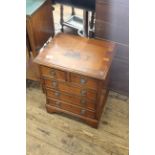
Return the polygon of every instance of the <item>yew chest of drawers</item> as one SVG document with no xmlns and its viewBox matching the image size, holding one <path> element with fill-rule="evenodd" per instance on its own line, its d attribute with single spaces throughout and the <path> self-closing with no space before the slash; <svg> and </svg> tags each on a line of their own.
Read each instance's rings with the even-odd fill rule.
<svg viewBox="0 0 155 155">
<path fill-rule="evenodd" d="M 40 68 L 41 77 L 43 88 L 46 94 L 46 108 L 49 113 L 60 112 L 66 113 L 74 116 L 79 118 L 88 124 L 96 128 L 98 127 L 99 121 L 107 98 L 108 92 L 108 80 L 110 68 L 113 56 L 115 49 L 115 44 L 111 42 L 92 39 L 84 38 L 78 36 L 60 33 L 53 38 L 47 45 L 46 47 L 42 48 L 40 52 L 34 61 L 39 64 Z"/>
</svg>

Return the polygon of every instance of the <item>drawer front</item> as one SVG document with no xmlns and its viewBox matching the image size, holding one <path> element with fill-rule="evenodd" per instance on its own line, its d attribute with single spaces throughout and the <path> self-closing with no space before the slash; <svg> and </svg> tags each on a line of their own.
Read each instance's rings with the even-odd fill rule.
<svg viewBox="0 0 155 155">
<path fill-rule="evenodd" d="M 88 87 L 88 88 L 97 90 L 98 86 L 98 80 L 95 80 L 95 79 L 80 75 L 71 73 L 71 82 L 74 83 L 79 84 L 79 85 Z"/>
<path fill-rule="evenodd" d="M 86 89 L 87 88 L 82 88 L 74 86 L 69 83 L 65 82 L 62 82 L 50 79 L 45 79 L 45 87 L 47 87 L 58 90 L 63 91 L 67 93 L 77 95 L 81 97 L 85 97 L 91 100 L 96 100 L 96 95 L 97 95 L 95 91 Z"/>
<path fill-rule="evenodd" d="M 77 107 L 70 104 L 68 104 L 64 102 L 57 100 L 52 99 L 48 99 L 47 102 L 48 105 L 56 107 L 60 109 L 62 109 L 73 113 L 76 114 L 87 117 L 91 118 L 95 118 L 95 112 L 88 110 L 87 110 L 83 108 Z"/>
<path fill-rule="evenodd" d="M 40 67 L 41 69 L 42 76 L 52 78 L 59 80 L 66 81 L 66 72 L 58 70 L 53 68 L 50 68 L 43 66 Z"/>
<path fill-rule="evenodd" d="M 48 97 L 61 100 L 67 102 L 71 103 L 72 104 L 78 105 L 78 106 L 93 110 L 95 111 L 95 102 L 91 100 L 89 100 L 84 97 L 82 97 L 82 98 L 71 95 L 63 92 L 57 91 L 50 89 L 46 89 L 46 91 L 47 97 Z"/>
</svg>

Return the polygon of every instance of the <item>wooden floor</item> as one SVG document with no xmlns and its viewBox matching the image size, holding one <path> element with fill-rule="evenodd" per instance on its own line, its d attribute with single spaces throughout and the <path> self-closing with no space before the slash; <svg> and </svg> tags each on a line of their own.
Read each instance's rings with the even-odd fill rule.
<svg viewBox="0 0 155 155">
<path fill-rule="evenodd" d="M 42 91 L 39 85 L 35 82 L 28 81 L 27 84 L 27 137 L 27 155 L 128 155 L 128 98 L 124 96 L 119 95 L 116 93 L 110 92 L 106 106 L 100 122 L 99 128 L 95 129 L 85 124 L 80 121 L 73 118 L 69 118 L 68 116 L 59 114 L 51 114 L 47 113 L 44 106 L 46 101 L 45 96 Z"/>
</svg>

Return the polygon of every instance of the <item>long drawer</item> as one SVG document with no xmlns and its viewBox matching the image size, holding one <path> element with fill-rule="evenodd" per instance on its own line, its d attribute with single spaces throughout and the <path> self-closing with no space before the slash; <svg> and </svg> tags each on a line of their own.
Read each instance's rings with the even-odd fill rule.
<svg viewBox="0 0 155 155">
<path fill-rule="evenodd" d="M 78 115 L 84 116 L 90 118 L 95 118 L 95 112 L 88 110 L 84 108 L 79 108 L 81 107 L 74 106 L 65 102 L 63 102 L 59 100 L 51 99 L 47 99 L 47 104 L 51 106 L 55 106 L 54 107 L 68 111 Z"/>
<path fill-rule="evenodd" d="M 92 90 L 90 90 L 86 88 L 82 88 L 75 86 L 68 82 L 62 82 L 52 79 L 44 79 L 45 87 L 54 89 L 63 91 L 70 94 L 77 95 L 81 97 L 85 97 L 91 100 L 96 100 L 97 92 Z"/>
<path fill-rule="evenodd" d="M 47 98 L 48 97 L 58 99 L 63 101 L 68 102 L 74 105 L 78 105 L 78 106 L 93 110 L 95 111 L 95 101 L 89 100 L 84 97 L 81 97 L 81 98 L 77 96 L 74 96 L 70 94 L 59 91 L 58 91 L 51 89 L 46 89 Z"/>
</svg>

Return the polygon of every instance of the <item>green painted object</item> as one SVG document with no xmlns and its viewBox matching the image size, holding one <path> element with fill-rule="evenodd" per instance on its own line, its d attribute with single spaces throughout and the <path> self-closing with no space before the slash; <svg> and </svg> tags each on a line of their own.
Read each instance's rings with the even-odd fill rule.
<svg viewBox="0 0 155 155">
<path fill-rule="evenodd" d="M 31 16 L 42 4 L 46 1 L 44 0 L 26 0 L 26 15 Z"/>
</svg>

